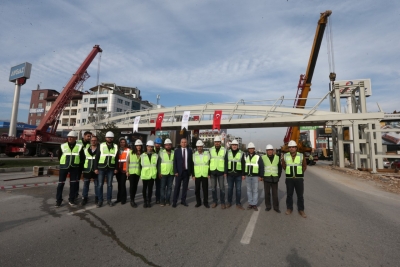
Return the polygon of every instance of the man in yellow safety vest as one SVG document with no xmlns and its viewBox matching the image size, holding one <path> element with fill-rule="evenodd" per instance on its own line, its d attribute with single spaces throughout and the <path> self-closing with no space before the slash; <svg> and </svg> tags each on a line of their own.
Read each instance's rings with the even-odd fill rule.
<svg viewBox="0 0 400 267">
<path fill-rule="evenodd" d="M 141 154 L 141 173 L 140 178 L 142 179 L 143 187 L 142 191 L 144 202 L 144 208 L 151 208 L 151 200 L 154 182 L 157 177 L 157 167 L 158 155 L 154 151 L 154 142 L 150 139 L 146 144 L 146 153 Z"/>
<path fill-rule="evenodd" d="M 158 165 L 157 163 L 158 168 L 158 172 L 160 183 L 160 196 L 161 202 L 160 206 L 164 207 L 166 205 L 170 206 L 170 201 L 172 189 L 172 185 L 175 177 L 174 172 L 173 166 L 174 156 L 174 152 L 172 149 L 172 142 L 169 138 L 164 141 L 164 148 L 159 151 Z M 156 203 L 159 202 L 156 198 Z"/>
<path fill-rule="evenodd" d="M 245 168 L 246 180 L 248 200 L 248 205 L 247 210 L 252 210 L 258 211 L 257 205 L 258 203 L 258 185 L 262 178 L 264 169 L 264 165 L 262 160 L 260 156 L 255 153 L 255 146 L 253 142 L 250 142 L 247 147 L 248 149 L 248 153 L 245 158 L 245 164 L 246 164 Z"/>
<path fill-rule="evenodd" d="M 273 207 L 276 212 L 281 213 L 279 208 L 278 191 L 278 183 L 281 175 L 282 169 L 280 159 L 278 155 L 274 155 L 274 149 L 272 145 L 268 144 L 266 147 L 266 155 L 263 155 L 262 158 L 264 165 L 264 173 L 263 177 L 264 183 L 264 187 L 266 211 L 271 210 L 271 190 L 272 192 Z"/>
<path fill-rule="evenodd" d="M 226 151 L 224 147 L 221 146 L 221 137 L 217 135 L 214 139 L 214 146 L 210 150 L 210 175 L 213 203 L 211 207 L 214 208 L 218 205 L 217 186 L 217 182 L 220 189 L 220 196 L 221 208 L 224 209 L 226 208 L 225 203 L 225 190 L 224 177 L 226 177 L 225 170 L 225 155 Z"/>
<path fill-rule="evenodd" d="M 210 154 L 206 151 L 203 151 L 204 144 L 201 139 L 196 142 L 197 151 L 193 155 L 193 164 L 194 168 L 193 173 L 193 180 L 195 180 L 195 187 L 196 203 L 195 208 L 202 206 L 200 192 L 201 187 L 203 191 L 203 203 L 206 208 L 210 208 L 208 201 L 208 179 L 210 178 L 209 169 Z"/>
</svg>

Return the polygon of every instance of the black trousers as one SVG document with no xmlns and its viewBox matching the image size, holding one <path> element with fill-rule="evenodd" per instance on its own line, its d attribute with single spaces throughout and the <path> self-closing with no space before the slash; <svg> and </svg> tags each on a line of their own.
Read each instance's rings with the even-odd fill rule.
<svg viewBox="0 0 400 267">
<path fill-rule="evenodd" d="M 198 205 L 202 205 L 200 193 L 200 188 L 202 188 L 203 192 L 203 203 L 204 205 L 208 205 L 208 178 L 204 177 L 196 177 L 195 182 L 195 189 L 196 201 Z"/>
<path fill-rule="evenodd" d="M 153 191 L 154 179 L 150 179 L 148 180 L 142 180 L 143 186 L 143 188 L 142 192 L 144 201 L 148 201 L 151 202 L 152 192 Z"/>
<path fill-rule="evenodd" d="M 274 210 L 279 210 L 278 190 L 278 183 L 276 182 L 277 183 L 268 182 L 264 181 L 265 202 L 266 208 L 271 208 L 271 190 L 272 192 L 272 201 Z"/>
<path fill-rule="evenodd" d="M 126 182 L 127 178 L 126 173 L 123 173 L 119 171 L 116 175 L 116 177 L 118 185 L 117 201 L 126 202 L 127 198 Z"/>
<path fill-rule="evenodd" d="M 182 202 L 186 202 L 187 191 L 188 187 L 189 179 L 189 172 L 186 170 L 176 177 L 175 181 L 174 194 L 173 199 L 173 203 L 176 204 L 179 196 L 181 186 L 182 184 L 182 193 L 181 200 Z"/>
<path fill-rule="evenodd" d="M 136 193 L 137 193 L 138 181 L 139 183 L 140 176 L 136 174 L 132 174 L 134 175 L 129 175 L 130 191 L 129 189 L 131 202 L 134 202 Z"/>
<path fill-rule="evenodd" d="M 160 193 L 161 187 L 161 179 L 158 178 L 158 175 L 156 179 L 155 178 L 155 182 L 156 190 L 155 191 L 156 201 L 160 201 L 161 191 Z"/>
<path fill-rule="evenodd" d="M 287 178 L 285 182 L 286 183 L 287 193 L 287 197 L 286 201 L 287 209 L 293 210 L 293 194 L 296 190 L 298 211 L 304 211 L 304 199 L 303 195 L 304 191 L 304 179 L 302 178 Z"/>
</svg>

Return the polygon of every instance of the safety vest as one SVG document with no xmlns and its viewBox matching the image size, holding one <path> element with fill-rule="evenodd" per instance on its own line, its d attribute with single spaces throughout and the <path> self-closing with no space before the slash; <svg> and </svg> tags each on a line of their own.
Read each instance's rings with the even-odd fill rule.
<svg viewBox="0 0 400 267">
<path fill-rule="evenodd" d="M 245 159 L 246 169 L 246 174 L 250 174 L 255 176 L 258 176 L 259 174 L 259 167 L 258 165 L 259 155 L 255 155 L 250 159 L 250 155 L 247 155 Z M 251 173 L 249 173 L 249 166 L 252 166 L 252 170 Z"/>
<path fill-rule="evenodd" d="M 150 161 L 147 153 L 143 153 L 140 157 L 141 157 L 141 173 L 140 178 L 143 180 L 156 179 L 157 173 L 157 164 L 158 156 L 156 153 L 152 153 L 151 156 L 151 161 Z"/>
<path fill-rule="evenodd" d="M 119 169 L 125 172 L 127 171 L 127 161 L 130 150 L 129 148 L 126 148 L 120 153 L 118 161 L 119 163 Z"/>
<path fill-rule="evenodd" d="M 229 150 L 228 153 L 228 172 L 237 171 L 241 171 L 242 169 L 241 158 L 242 160 L 242 151 L 240 150 L 239 149 L 234 158 L 232 150 Z M 236 168 L 234 168 L 235 164 L 233 163 L 236 163 Z"/>
<path fill-rule="evenodd" d="M 212 147 L 210 150 L 210 170 L 212 171 L 217 170 L 221 172 L 224 172 L 225 167 L 224 163 L 224 159 L 226 151 L 224 147 L 220 147 L 218 154 L 215 147 Z"/>
<path fill-rule="evenodd" d="M 113 144 L 113 147 L 109 150 L 107 145 L 104 141 L 101 145 L 100 143 L 100 156 L 98 164 L 98 168 L 114 168 L 115 166 L 115 160 L 118 150 L 118 146 L 115 144 Z"/>
<path fill-rule="evenodd" d="M 129 175 L 136 174 L 136 175 L 140 175 L 140 156 L 137 156 L 137 154 L 130 153 L 129 156 Z"/>
<path fill-rule="evenodd" d="M 206 151 L 204 151 L 201 155 L 197 150 L 194 154 L 193 158 L 194 166 L 194 176 L 197 178 L 204 177 L 208 177 L 209 168 L 210 154 Z"/>
<path fill-rule="evenodd" d="M 272 163 L 267 155 L 263 155 L 262 158 L 262 159 L 264 163 L 264 176 L 272 176 L 277 177 L 278 175 L 278 171 L 279 157 L 276 155 L 275 154 Z"/>
<path fill-rule="evenodd" d="M 83 149 L 88 148 L 92 145 L 90 145 L 90 141 L 85 145 L 84 145 L 82 140 L 77 140 L 76 143 L 81 144 L 83 147 Z"/>
<path fill-rule="evenodd" d="M 80 161 L 80 152 L 82 148 L 81 144 L 76 143 L 72 150 L 70 148 L 68 144 L 68 142 L 61 144 L 62 157 L 61 155 L 60 162 L 60 169 L 67 169 L 70 167 L 75 168 L 79 167 Z"/>
<path fill-rule="evenodd" d="M 303 178 L 304 176 L 302 165 L 303 159 L 303 154 L 298 152 L 297 153 L 295 158 L 294 161 L 289 151 L 284 155 L 284 159 L 286 164 L 286 178 Z"/>
<path fill-rule="evenodd" d="M 161 174 L 164 175 L 172 175 L 174 174 L 173 165 L 174 155 L 174 151 L 171 150 L 169 155 L 166 151 L 167 150 L 160 150 L 159 155 L 159 156 L 161 160 Z"/>
<path fill-rule="evenodd" d="M 88 148 L 84 148 L 85 157 L 85 161 L 83 171 L 85 173 L 91 173 L 89 172 L 93 171 L 93 163 L 95 159 L 96 155 L 96 151 L 92 156 L 89 152 L 90 147 Z"/>
</svg>

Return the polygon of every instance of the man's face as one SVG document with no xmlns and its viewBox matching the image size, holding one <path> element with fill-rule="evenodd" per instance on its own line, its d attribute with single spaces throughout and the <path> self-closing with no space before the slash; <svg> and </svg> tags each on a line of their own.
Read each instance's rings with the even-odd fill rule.
<svg viewBox="0 0 400 267">
<path fill-rule="evenodd" d="M 214 141 L 214 146 L 218 148 L 221 146 L 221 142 L 219 141 Z"/>
<path fill-rule="evenodd" d="M 108 143 L 112 143 L 113 142 L 113 138 L 111 137 L 106 137 L 106 142 Z"/>
<path fill-rule="evenodd" d="M 298 152 L 297 151 L 297 147 L 293 146 L 290 146 L 289 148 L 289 152 L 292 153 Z"/>
<path fill-rule="evenodd" d="M 200 153 L 202 153 L 203 150 L 203 146 L 197 146 L 197 151 Z"/>
<path fill-rule="evenodd" d="M 250 154 L 254 154 L 255 150 L 255 148 L 249 148 L 248 151 Z"/>
<path fill-rule="evenodd" d="M 180 144 L 182 148 L 186 148 L 187 146 L 187 140 L 186 139 L 182 139 L 180 143 Z"/>
<path fill-rule="evenodd" d="M 172 147 L 172 145 L 170 144 L 165 144 L 164 146 L 167 151 L 170 151 Z"/>
<path fill-rule="evenodd" d="M 235 151 L 238 149 L 238 145 L 234 144 L 232 144 L 231 147 L 232 150 Z"/>
<path fill-rule="evenodd" d="M 97 138 L 93 138 L 93 136 L 90 140 L 91 147 L 92 146 L 97 146 L 98 143 Z"/>
<path fill-rule="evenodd" d="M 91 140 L 91 136 L 93 135 L 89 134 L 86 134 L 84 137 L 85 142 L 89 142 Z"/>
<path fill-rule="evenodd" d="M 68 144 L 69 143 L 75 143 L 77 138 L 75 137 L 67 137 Z"/>
<path fill-rule="evenodd" d="M 273 150 L 271 149 L 267 149 L 269 150 L 266 150 L 268 156 L 272 156 L 273 154 Z"/>
<path fill-rule="evenodd" d="M 155 147 L 158 151 L 159 148 L 160 150 L 161 144 L 157 144 L 156 142 Z"/>
<path fill-rule="evenodd" d="M 149 153 L 153 152 L 153 148 L 155 147 L 152 146 L 148 146 L 146 147 L 147 149 L 148 154 Z"/>
</svg>

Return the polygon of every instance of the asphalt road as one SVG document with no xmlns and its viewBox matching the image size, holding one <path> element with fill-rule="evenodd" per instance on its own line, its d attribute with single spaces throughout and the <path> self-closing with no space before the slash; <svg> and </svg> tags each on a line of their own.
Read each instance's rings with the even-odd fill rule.
<svg viewBox="0 0 400 267">
<path fill-rule="evenodd" d="M 94 208 L 93 202 L 88 203 L 85 210 L 69 207 L 65 204 L 59 209 L 54 208 L 56 185 L 8 190 L 0 190 L 0 266 L 150 266 L 339 266 L 400 266 L 400 196 L 382 191 L 371 184 L 314 166 L 306 172 L 305 193 L 305 205 L 308 218 L 304 219 L 295 212 L 290 216 L 265 210 L 263 194 L 259 195 L 260 212 L 242 211 L 232 208 L 222 211 L 219 205 L 216 209 L 195 208 L 194 190 L 189 191 L 188 197 L 189 207 L 180 205 L 176 208 L 155 206 L 145 210 L 141 205 L 135 210 L 129 204 L 110 207 Z M 279 185 L 280 208 L 285 211 L 285 184 L 282 178 Z M 242 192 L 242 203 L 247 206 L 246 189 L 243 183 Z M 68 186 L 64 190 L 64 199 L 67 199 Z M 249 238 L 247 244 L 242 244 L 245 237 Z M 113 197 L 117 196 L 115 182 Z M 142 204 L 141 193 L 137 203 Z M 189 188 L 195 189 L 192 181 Z M 260 182 L 260 193 L 264 188 Z"/>
</svg>

